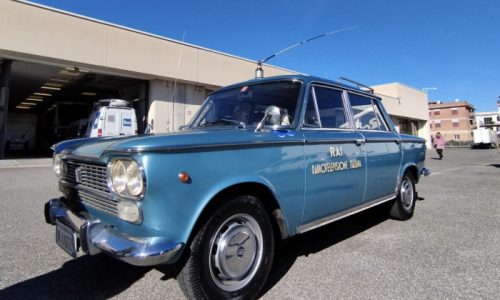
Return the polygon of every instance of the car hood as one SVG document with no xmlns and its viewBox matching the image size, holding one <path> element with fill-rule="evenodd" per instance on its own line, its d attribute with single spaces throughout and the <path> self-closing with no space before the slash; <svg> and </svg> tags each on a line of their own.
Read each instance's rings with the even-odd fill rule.
<svg viewBox="0 0 500 300">
<path fill-rule="evenodd" d="M 192 131 L 164 134 L 144 135 L 114 138 L 84 139 L 79 142 L 73 142 L 63 150 L 63 154 L 68 154 L 99 158 L 105 153 L 110 152 L 134 153 L 141 152 L 168 152 L 191 151 L 209 147 L 225 147 L 266 144 L 280 142 L 299 142 L 303 139 L 292 130 L 277 130 L 258 132 L 251 130 L 239 130 L 221 130 L 199 131 Z"/>
</svg>

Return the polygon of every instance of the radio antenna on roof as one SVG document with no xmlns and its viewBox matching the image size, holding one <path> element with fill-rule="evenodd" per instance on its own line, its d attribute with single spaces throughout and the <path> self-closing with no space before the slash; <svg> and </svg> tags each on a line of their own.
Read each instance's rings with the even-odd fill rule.
<svg viewBox="0 0 500 300">
<path fill-rule="evenodd" d="M 292 45 L 275 53 L 268 57 L 264 59 L 257 61 L 257 68 L 255 71 L 255 78 L 263 78 L 264 76 L 264 72 L 262 68 L 262 64 L 275 57 L 294 48 L 309 42 L 313 40 L 317 39 L 338 33 L 351 30 L 356 28 L 358 27 L 347 27 L 318 35 L 302 41 Z"/>
</svg>

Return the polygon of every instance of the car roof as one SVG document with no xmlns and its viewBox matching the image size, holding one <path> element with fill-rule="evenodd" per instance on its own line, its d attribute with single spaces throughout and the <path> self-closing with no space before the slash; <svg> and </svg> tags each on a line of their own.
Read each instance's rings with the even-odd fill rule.
<svg viewBox="0 0 500 300">
<path fill-rule="evenodd" d="M 380 99 L 380 98 L 375 96 L 372 92 L 353 86 L 345 84 L 335 81 L 319 77 L 300 74 L 295 75 L 286 75 L 276 76 L 254 79 L 233 84 L 218 89 L 213 92 L 218 92 L 239 87 L 247 85 L 251 85 L 259 83 L 272 82 L 286 80 L 286 81 L 293 80 L 297 80 L 303 82 L 306 86 L 312 83 L 321 83 L 329 85 L 338 87 L 344 89 L 364 94 L 368 96 Z"/>
</svg>

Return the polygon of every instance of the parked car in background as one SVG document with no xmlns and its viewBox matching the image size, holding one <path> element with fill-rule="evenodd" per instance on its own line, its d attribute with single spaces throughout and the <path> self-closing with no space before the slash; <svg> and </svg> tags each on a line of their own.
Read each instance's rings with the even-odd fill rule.
<svg viewBox="0 0 500 300">
<path fill-rule="evenodd" d="M 8 139 L 6 142 L 5 149 L 6 152 L 13 151 L 18 151 L 27 152 L 29 148 L 29 138 L 28 140 L 25 134 L 21 134 L 20 136 L 12 140 Z"/>
<path fill-rule="evenodd" d="M 45 206 L 46 221 L 56 226 L 56 243 L 74 258 L 80 253 L 93 254 L 104 253 L 132 265 L 149 266 L 161 264 L 179 264 L 181 270 L 176 279 L 187 298 L 257 298 L 271 270 L 277 244 L 281 240 L 310 230 L 386 202 L 391 202 L 389 215 L 402 221 L 413 217 L 417 196 L 415 185 L 428 171 L 425 167 L 425 139 L 397 133 L 379 98 L 369 91 L 320 78 L 296 75 L 265 78 L 236 84 L 217 90 L 209 96 L 191 122 L 182 131 L 177 133 L 98 139 L 87 139 L 58 148 L 54 157 L 54 167 L 63 196 L 49 201 Z"/>
</svg>

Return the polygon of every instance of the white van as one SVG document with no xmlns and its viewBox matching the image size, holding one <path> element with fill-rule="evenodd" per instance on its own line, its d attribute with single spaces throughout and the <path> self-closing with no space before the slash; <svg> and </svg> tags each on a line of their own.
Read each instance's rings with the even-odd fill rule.
<svg viewBox="0 0 500 300">
<path fill-rule="evenodd" d="M 498 142 L 496 132 L 489 128 L 479 128 L 473 130 L 473 143 L 472 148 L 495 148 L 498 146 Z"/>
<path fill-rule="evenodd" d="M 129 107 L 128 101 L 120 99 L 104 99 L 95 104 L 92 112 L 89 118 L 85 137 L 99 137 L 112 136 L 133 135 L 137 135 L 137 123 L 135 111 L 134 109 Z"/>
</svg>

